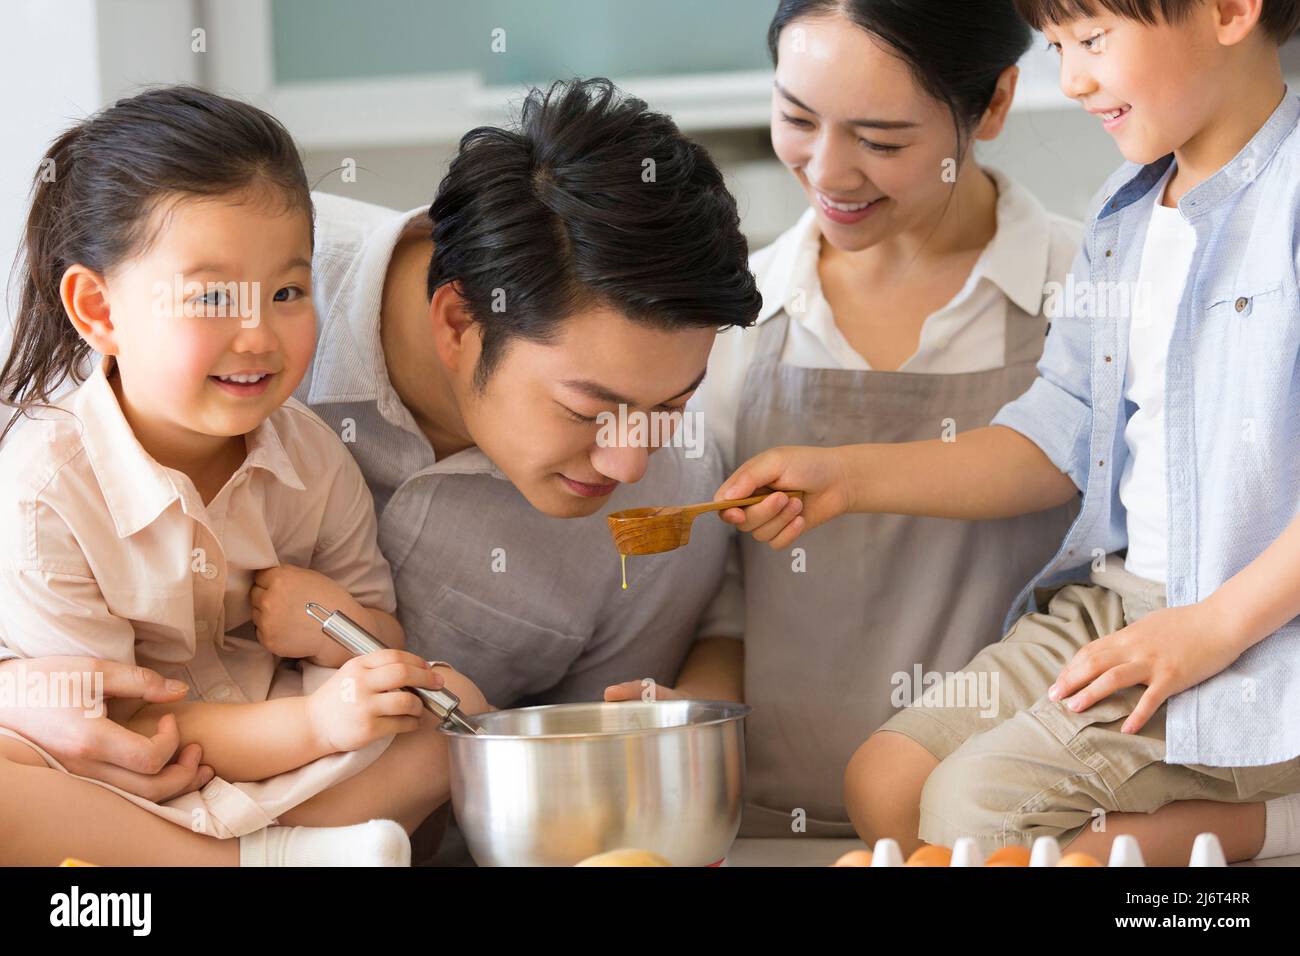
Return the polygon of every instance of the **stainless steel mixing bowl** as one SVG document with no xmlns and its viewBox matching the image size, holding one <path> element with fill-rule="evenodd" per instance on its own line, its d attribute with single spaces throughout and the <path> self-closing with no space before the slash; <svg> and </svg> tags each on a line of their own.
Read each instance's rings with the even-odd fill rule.
<svg viewBox="0 0 1300 956">
<path fill-rule="evenodd" d="M 660 701 L 553 705 L 492 712 L 470 718 L 484 731 L 479 736 L 442 728 L 450 747 L 452 798 L 456 819 L 475 861 L 481 866 L 568 866 L 594 854 L 628 846 L 655 852 L 675 865 L 709 865 L 726 855 L 739 829 L 743 798 L 745 766 L 743 723 L 751 708 L 739 703 L 700 701 Z"/>
</svg>

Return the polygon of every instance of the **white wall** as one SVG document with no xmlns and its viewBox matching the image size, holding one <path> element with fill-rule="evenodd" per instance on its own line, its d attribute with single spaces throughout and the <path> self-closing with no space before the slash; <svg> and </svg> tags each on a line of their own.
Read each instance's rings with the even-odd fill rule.
<svg viewBox="0 0 1300 956">
<path fill-rule="evenodd" d="M 32 178 L 49 143 L 68 126 L 141 84 L 198 81 L 202 75 L 202 59 L 191 52 L 190 31 L 195 27 L 193 5 L 187 0 L 8 0 L 0 8 L 0 122 L 4 137 L 0 155 L 0 277 L 7 292 L 0 317 L 0 347 L 6 355 L 17 289 L 9 280 L 26 215 Z"/>
<path fill-rule="evenodd" d="M 32 178 L 47 144 L 68 124 L 99 106 L 100 99 L 99 64 L 97 49 L 95 0 L 72 0 L 56 5 L 30 0 L 6 4 L 0 16 L 0 90 L 5 91 L 1 113 L 5 137 L 4 147 L 0 151 L 0 274 L 9 290 L 10 268 L 19 245 Z M 9 329 L 12 303 L 4 310 L 4 329 Z"/>
</svg>

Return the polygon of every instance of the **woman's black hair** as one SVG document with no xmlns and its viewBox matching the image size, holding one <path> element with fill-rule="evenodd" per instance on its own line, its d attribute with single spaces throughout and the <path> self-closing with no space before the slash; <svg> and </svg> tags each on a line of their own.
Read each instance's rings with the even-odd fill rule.
<svg viewBox="0 0 1300 956">
<path fill-rule="evenodd" d="M 309 187 L 297 149 L 287 130 L 269 114 L 248 104 L 188 85 L 154 88 L 115 103 L 67 130 L 49 147 L 34 178 L 31 205 L 17 264 L 20 295 L 11 350 L 0 374 L 0 402 L 18 409 L 0 434 L 1 439 L 22 413 L 47 402 L 63 380 L 82 381 L 90 348 L 67 318 L 59 291 L 63 275 L 75 263 L 102 274 L 146 249 L 156 236 L 148 235 L 151 216 L 160 202 L 175 198 L 220 196 L 257 188 L 286 205 L 313 215 Z"/>
<path fill-rule="evenodd" d="M 683 136 L 668 116 L 650 111 L 642 100 L 623 96 L 608 79 L 568 80 L 528 93 L 514 128 L 481 127 L 466 133 L 430 208 L 435 246 L 426 281 L 428 294 L 451 282 L 482 332 L 482 350 L 474 381 L 483 388 L 511 338 L 550 341 L 562 321 L 582 308 L 607 307 L 632 320 L 667 329 L 752 326 L 761 306 L 735 201 L 725 186 L 723 176 L 704 148 Z"/>
<path fill-rule="evenodd" d="M 1032 32 L 1010 0 L 781 0 L 768 30 L 768 44 L 773 63 L 777 63 L 780 37 L 785 28 L 801 19 L 839 15 L 885 43 L 908 64 L 921 88 L 949 109 L 956 128 L 960 155 L 964 154 L 969 135 L 990 105 L 1001 73 L 1019 61 L 1032 45 Z"/>
</svg>

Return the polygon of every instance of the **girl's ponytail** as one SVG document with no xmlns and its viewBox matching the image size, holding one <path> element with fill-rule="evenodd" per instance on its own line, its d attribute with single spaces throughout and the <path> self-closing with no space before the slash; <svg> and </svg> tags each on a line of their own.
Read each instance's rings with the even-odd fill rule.
<svg viewBox="0 0 1300 956">
<path fill-rule="evenodd" d="M 66 317 L 60 294 L 61 277 L 69 264 L 62 241 L 64 221 L 68 218 L 68 187 L 60 173 L 67 169 L 71 146 L 83 130 L 79 125 L 63 133 L 46 152 L 33 182 L 31 203 L 16 271 L 20 285 L 18 305 L 11 350 L 0 374 L 0 400 L 22 411 L 35 405 L 48 403 L 52 394 L 69 375 L 76 384 L 84 378 L 82 366 L 91 350 Z M 1 440 L 18 417 L 14 414 L 0 435 Z"/>
</svg>

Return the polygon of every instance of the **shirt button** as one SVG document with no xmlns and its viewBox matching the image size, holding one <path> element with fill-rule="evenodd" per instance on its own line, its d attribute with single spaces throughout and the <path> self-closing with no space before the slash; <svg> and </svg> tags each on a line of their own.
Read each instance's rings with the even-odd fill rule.
<svg viewBox="0 0 1300 956">
<path fill-rule="evenodd" d="M 222 685 L 213 689 L 211 696 L 214 700 L 221 701 L 228 700 L 232 695 L 231 688 L 227 685 Z"/>
<path fill-rule="evenodd" d="M 1104 356 L 1104 361 L 1109 364 L 1113 362 L 1113 357 L 1109 355 Z"/>
<path fill-rule="evenodd" d="M 208 622 L 205 620 L 196 620 L 195 624 L 196 632 L 199 633 L 206 633 L 208 629 Z"/>
<path fill-rule="evenodd" d="M 1105 257 L 1110 258 L 1113 254 L 1113 250 L 1106 250 L 1105 253 Z"/>
<path fill-rule="evenodd" d="M 216 578 L 218 574 L 215 564 L 208 562 L 210 563 L 205 563 L 201 572 L 202 577 L 207 580 L 212 580 Z"/>
<path fill-rule="evenodd" d="M 1239 297 L 1235 303 L 1235 308 L 1238 313 L 1244 312 L 1250 301 L 1244 297 Z"/>
</svg>

